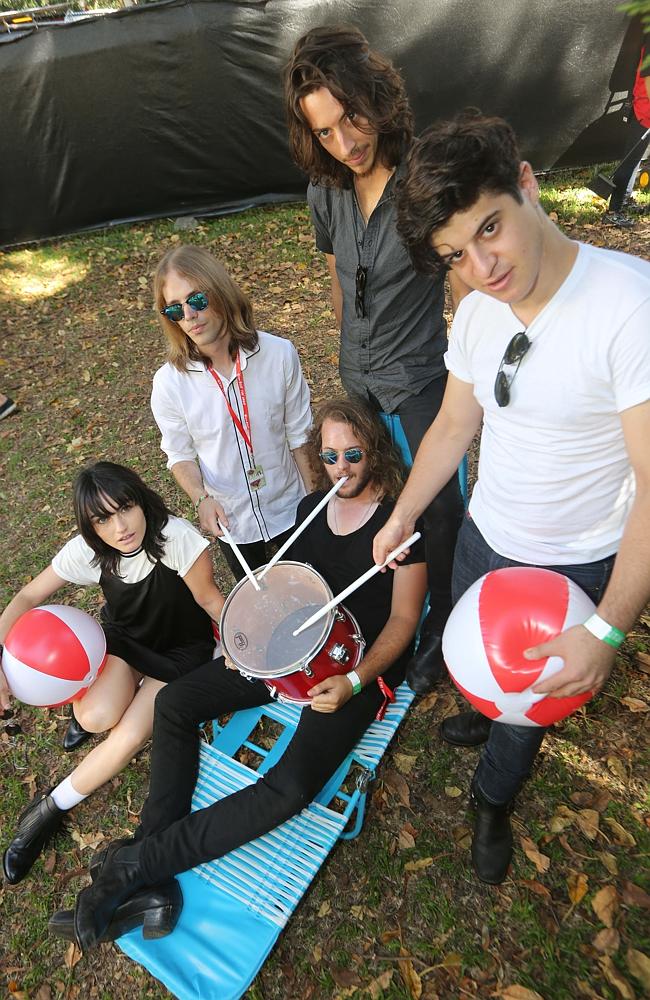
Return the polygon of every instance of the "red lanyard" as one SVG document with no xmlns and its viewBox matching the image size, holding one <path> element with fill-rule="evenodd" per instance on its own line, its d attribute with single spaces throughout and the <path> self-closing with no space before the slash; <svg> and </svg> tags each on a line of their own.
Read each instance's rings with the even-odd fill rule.
<svg viewBox="0 0 650 1000">
<path fill-rule="evenodd" d="M 241 421 L 231 405 L 220 377 L 213 367 L 209 365 L 208 370 L 214 379 L 222 393 L 227 407 L 233 422 L 244 440 L 252 456 L 253 454 L 251 427 L 245 387 L 241 367 L 240 357 L 238 352 L 235 365 L 236 371 L 236 376 L 240 394 L 246 427 L 243 426 Z"/>
</svg>

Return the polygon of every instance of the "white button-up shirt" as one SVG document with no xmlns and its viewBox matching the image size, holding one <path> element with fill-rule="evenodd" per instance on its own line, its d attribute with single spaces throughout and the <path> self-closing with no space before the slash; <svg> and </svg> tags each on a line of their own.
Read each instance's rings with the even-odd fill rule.
<svg viewBox="0 0 650 1000">
<path fill-rule="evenodd" d="M 213 377 L 201 362 L 189 362 L 184 373 L 166 362 L 154 375 L 151 407 L 162 436 L 161 447 L 167 456 L 167 467 L 171 469 L 177 462 L 198 460 L 206 490 L 220 502 L 228 518 L 230 535 L 241 544 L 273 538 L 294 525 L 297 504 L 305 494 L 304 485 L 291 452 L 306 443 L 311 422 L 310 396 L 295 347 L 287 340 L 259 331 L 259 345 L 251 352 L 240 351 L 240 362 L 248 407 L 255 464 L 263 469 L 266 484 L 254 492 L 250 487 L 246 471 L 252 466 L 249 451 L 229 412 L 223 395 Z M 243 426 L 247 427 L 235 370 L 229 378 L 220 376 L 230 404 Z"/>
</svg>

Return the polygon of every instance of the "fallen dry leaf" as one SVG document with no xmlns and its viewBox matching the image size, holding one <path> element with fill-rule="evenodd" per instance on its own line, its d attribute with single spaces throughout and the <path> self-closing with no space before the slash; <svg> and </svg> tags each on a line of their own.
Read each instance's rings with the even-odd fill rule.
<svg viewBox="0 0 650 1000">
<path fill-rule="evenodd" d="M 588 879 L 585 873 L 571 873 L 567 878 L 567 882 L 568 894 L 571 902 L 574 906 L 579 904 L 584 897 L 588 889 Z"/>
<path fill-rule="evenodd" d="M 579 828 L 584 835 L 590 840 L 594 840 L 599 832 L 599 813 L 593 809 L 588 808 L 582 810 L 578 813 L 576 821 Z"/>
<path fill-rule="evenodd" d="M 388 969 L 378 977 L 372 980 L 365 986 L 365 990 L 369 993 L 372 1000 L 378 1000 L 387 990 L 392 980 L 394 973 L 394 969 Z"/>
<path fill-rule="evenodd" d="M 361 980 L 357 973 L 349 969 L 330 966 L 328 971 L 338 987 L 345 991 L 342 996 L 352 996 L 362 984 Z"/>
<path fill-rule="evenodd" d="M 537 895 L 549 900 L 552 898 L 551 893 L 548 888 L 538 881 L 534 880 L 522 879 L 518 883 L 524 886 Z"/>
<path fill-rule="evenodd" d="M 650 654 L 642 652 L 637 652 L 636 657 L 637 665 L 640 670 L 645 673 L 650 673 Z"/>
<path fill-rule="evenodd" d="M 612 832 L 613 838 L 615 842 L 623 846 L 636 846 L 636 841 L 634 838 L 622 825 L 612 818 L 604 817 L 604 822 L 608 825 Z"/>
<path fill-rule="evenodd" d="M 456 847 L 460 850 L 468 850 L 471 845 L 473 834 L 472 829 L 466 825 L 460 825 L 452 829 L 452 834 Z"/>
<path fill-rule="evenodd" d="M 501 997 L 504 1000 L 545 1000 L 540 993 L 518 984 L 512 984 L 499 991 L 495 992 L 493 995 Z"/>
<path fill-rule="evenodd" d="M 436 692 L 431 692 L 418 701 L 413 711 L 417 714 L 422 714 L 431 711 L 436 704 L 440 696 Z"/>
<path fill-rule="evenodd" d="M 313 947 L 312 952 L 312 957 L 316 963 L 321 963 L 323 951 L 321 946 L 317 944 Z"/>
<path fill-rule="evenodd" d="M 638 886 L 626 879 L 623 883 L 622 901 L 629 906 L 636 906 L 646 908 L 650 908 L 650 894 Z"/>
<path fill-rule="evenodd" d="M 399 753 L 395 753 L 394 758 L 397 769 L 403 774 L 410 775 L 412 772 L 417 760 L 416 756 Z"/>
<path fill-rule="evenodd" d="M 455 786 L 445 786 L 444 790 L 446 795 L 451 798 L 457 798 L 463 794 L 461 789 Z"/>
<path fill-rule="evenodd" d="M 607 759 L 607 766 L 610 771 L 623 782 L 627 782 L 627 772 L 625 767 L 621 760 L 614 756 L 609 756 Z"/>
<path fill-rule="evenodd" d="M 620 936 L 617 930 L 611 927 L 607 927 L 598 932 L 592 944 L 597 951 L 607 955 L 614 955 L 620 946 Z"/>
<path fill-rule="evenodd" d="M 610 852 L 600 851 L 595 853 L 596 855 L 610 873 L 614 876 L 618 874 L 618 865 L 615 857 Z"/>
<path fill-rule="evenodd" d="M 613 927 L 613 923 L 614 917 L 619 908 L 619 898 L 616 889 L 613 885 L 607 885 L 598 891 L 591 900 L 591 905 L 599 920 L 609 928 Z"/>
<path fill-rule="evenodd" d="M 404 866 L 404 872 L 415 872 L 423 870 L 430 867 L 433 863 L 433 857 L 427 857 L 411 862 L 407 862 Z"/>
<path fill-rule="evenodd" d="M 420 977 L 416 971 L 410 958 L 406 958 L 399 962 L 399 970 L 403 981 L 413 1000 L 419 1000 L 422 995 L 422 982 Z M 408 954 L 402 947 L 400 951 L 401 956 Z"/>
<path fill-rule="evenodd" d="M 410 792 L 408 784 L 402 775 L 395 771 L 389 771 L 384 778 L 384 783 L 387 788 L 397 796 L 402 805 L 410 809 Z"/>
<path fill-rule="evenodd" d="M 75 942 L 71 942 L 66 950 L 64 958 L 64 962 L 67 968 L 71 969 L 75 967 L 82 957 L 82 952 Z"/>
<path fill-rule="evenodd" d="M 618 992 L 624 1000 L 635 1000 L 635 994 L 629 983 L 625 979 L 618 970 L 609 956 L 604 956 L 598 959 L 598 962 L 604 975 L 607 980 Z"/>
<path fill-rule="evenodd" d="M 410 829 L 405 826 L 400 831 L 398 837 L 398 846 L 403 850 L 413 849 L 415 846 L 415 839 Z"/>
<path fill-rule="evenodd" d="M 620 702 L 626 706 L 632 713 L 642 713 L 650 711 L 650 705 L 640 699 L 629 696 L 625 696 L 620 699 Z"/>
<path fill-rule="evenodd" d="M 322 918 L 323 917 L 330 913 L 331 909 L 331 905 L 329 901 L 324 901 L 321 905 L 318 912 L 318 917 Z"/>
<path fill-rule="evenodd" d="M 551 862 L 549 857 L 539 852 L 536 844 L 529 838 L 525 837 L 521 837 L 520 842 L 526 856 L 535 866 L 540 874 L 548 871 Z"/>
<path fill-rule="evenodd" d="M 650 994 L 650 959 L 643 953 L 637 949 L 629 948 L 626 954 L 626 961 L 629 972 L 641 983 L 646 993 Z"/>
</svg>

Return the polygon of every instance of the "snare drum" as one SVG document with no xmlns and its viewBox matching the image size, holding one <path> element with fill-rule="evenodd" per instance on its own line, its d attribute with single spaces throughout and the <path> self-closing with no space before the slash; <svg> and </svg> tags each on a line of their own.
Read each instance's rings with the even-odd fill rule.
<svg viewBox="0 0 650 1000">
<path fill-rule="evenodd" d="M 332 599 L 332 591 L 322 576 L 309 565 L 292 561 L 278 561 L 259 582 L 261 590 L 257 592 L 247 578 L 242 579 L 228 596 L 223 608 L 220 623 L 221 639 L 224 651 L 244 676 L 263 680 L 267 686 L 280 700 L 306 705 L 312 700 L 306 694 L 313 686 L 335 674 L 344 674 L 356 668 L 362 657 L 365 644 L 356 620 L 343 606 L 332 609 L 317 622 L 295 637 L 292 633 L 315 612 Z"/>
</svg>

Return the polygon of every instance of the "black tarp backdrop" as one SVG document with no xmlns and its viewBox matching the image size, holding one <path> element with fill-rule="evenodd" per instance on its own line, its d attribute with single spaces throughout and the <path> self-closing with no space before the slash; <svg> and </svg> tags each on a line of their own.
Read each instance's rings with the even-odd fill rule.
<svg viewBox="0 0 650 1000">
<path fill-rule="evenodd" d="M 280 73 L 296 37 L 313 25 L 346 21 L 359 25 L 375 47 L 390 55 L 405 75 L 419 128 L 470 105 L 507 117 L 518 131 L 524 153 L 539 171 L 557 164 L 583 165 L 617 158 L 622 150 L 621 105 L 638 60 L 639 34 L 611 0 L 400 0 L 390 3 L 372 0 L 175 1 L 128 9 L 96 19 L 42 29 L 0 45 L 1 154 L 0 159 L 0 246 L 7 246 L 127 220 L 193 214 L 304 194 L 306 181 L 289 161 L 281 97 Z"/>
</svg>

